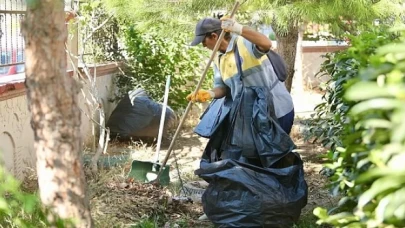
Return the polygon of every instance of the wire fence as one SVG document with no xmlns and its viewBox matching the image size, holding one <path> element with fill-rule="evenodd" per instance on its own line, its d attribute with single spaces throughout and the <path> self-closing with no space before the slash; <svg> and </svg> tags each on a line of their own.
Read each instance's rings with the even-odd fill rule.
<svg viewBox="0 0 405 228">
<path fill-rule="evenodd" d="M 24 64 L 25 60 L 24 47 L 24 42 L 23 37 L 21 33 L 21 21 L 24 19 L 26 12 L 25 0 L 3 0 L 0 4 L 0 52 L 1 56 L 0 63 L 0 75 L 10 75 L 24 72 Z"/>
<path fill-rule="evenodd" d="M 22 73 L 26 70 L 24 66 L 25 62 L 24 41 L 23 36 L 21 32 L 21 23 L 24 18 L 26 14 L 26 0 L 0 0 L 0 57 L 0 76 L 11 75 Z M 75 2 L 74 0 L 65 0 L 65 10 L 73 9 Z"/>
</svg>

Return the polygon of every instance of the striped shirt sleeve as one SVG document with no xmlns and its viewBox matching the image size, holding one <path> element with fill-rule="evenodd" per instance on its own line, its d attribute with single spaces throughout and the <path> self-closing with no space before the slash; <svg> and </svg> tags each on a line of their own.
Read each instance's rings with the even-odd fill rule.
<svg viewBox="0 0 405 228">
<path fill-rule="evenodd" d="M 266 54 L 268 53 L 263 52 L 258 49 L 256 45 L 245 39 L 243 39 L 243 43 L 247 48 L 250 54 L 254 57 L 258 59 L 259 59 Z"/>
<path fill-rule="evenodd" d="M 226 87 L 226 85 L 222 79 L 221 74 L 217 66 L 214 64 L 213 68 L 214 70 L 214 88 L 221 87 Z"/>
</svg>

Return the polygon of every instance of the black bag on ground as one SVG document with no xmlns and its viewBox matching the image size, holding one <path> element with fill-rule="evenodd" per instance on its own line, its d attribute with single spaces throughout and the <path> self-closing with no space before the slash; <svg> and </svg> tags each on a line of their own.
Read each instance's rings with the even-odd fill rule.
<svg viewBox="0 0 405 228">
<path fill-rule="evenodd" d="M 303 163 L 299 155 L 291 151 L 296 147 L 291 139 L 275 121 L 274 115 L 269 108 L 272 100 L 266 88 L 260 87 L 243 88 L 242 95 L 233 101 L 232 108 L 227 117 L 215 127 L 215 131 L 212 135 L 204 151 L 200 167 L 195 173 L 208 182 L 208 186 L 202 197 L 203 209 L 209 220 L 219 227 L 292 227 L 293 223 L 298 221 L 302 208 L 307 204 L 307 186 L 304 176 Z"/>
<path fill-rule="evenodd" d="M 204 179 L 208 181 L 209 185 L 203 194 L 202 199 L 204 211 L 210 220 L 218 227 L 247 227 L 251 228 L 258 227 L 276 227 L 285 228 L 292 227 L 294 223 L 298 221 L 302 208 L 307 204 L 307 186 L 305 181 L 302 161 L 297 154 L 293 153 L 296 157 L 294 165 L 282 168 L 260 168 L 254 165 L 229 159 L 219 161 L 212 163 L 203 161 L 200 168 L 197 173 Z"/>
<path fill-rule="evenodd" d="M 110 130 L 110 134 L 112 139 L 116 138 L 120 140 L 127 140 L 131 138 L 145 140 L 151 140 L 158 137 L 159 126 L 163 105 L 156 102 L 149 97 L 144 89 L 137 89 L 131 91 L 121 99 L 112 113 L 106 125 Z M 167 107 L 166 111 L 164 132 L 175 121 L 175 115 L 173 110 Z"/>
</svg>

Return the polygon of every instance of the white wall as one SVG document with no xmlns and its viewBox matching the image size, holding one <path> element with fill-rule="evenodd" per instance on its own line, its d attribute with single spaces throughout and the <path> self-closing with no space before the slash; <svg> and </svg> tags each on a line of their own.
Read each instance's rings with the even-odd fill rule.
<svg viewBox="0 0 405 228">
<path fill-rule="evenodd" d="M 25 93 L 20 93 L 22 95 L 0 101 L 0 159 L 5 163 L 5 167 L 15 176 L 20 179 L 22 179 L 27 168 L 35 168 L 35 152 L 33 146 L 34 142 L 34 138 L 30 123 L 30 112 L 28 111 L 27 100 Z M 109 75 L 97 77 L 97 84 L 99 91 L 99 95 L 102 99 L 106 114 L 106 120 L 109 116 L 115 106 L 107 100 L 112 96 L 113 86 L 112 80 L 114 76 L 113 74 L 109 74 Z M 91 142 L 92 135 L 91 126 L 91 122 L 87 116 L 82 112 L 81 121 L 81 131 L 83 138 L 83 144 Z M 89 111 L 84 102 L 83 96 L 79 93 L 79 103 L 82 110 Z"/>
<path fill-rule="evenodd" d="M 24 167 L 29 166 L 33 167 L 33 162 L 35 158 L 33 151 L 33 140 L 34 142 L 33 132 L 30 125 L 30 114 L 27 108 L 27 100 L 25 95 L 5 100 L 0 102 L 0 150 L 1 156 L 6 168 L 17 177 L 21 178 L 23 175 Z"/>
</svg>

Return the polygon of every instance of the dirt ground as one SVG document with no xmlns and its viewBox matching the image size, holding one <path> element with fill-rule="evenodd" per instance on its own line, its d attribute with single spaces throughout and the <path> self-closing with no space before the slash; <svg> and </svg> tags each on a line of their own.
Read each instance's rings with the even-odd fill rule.
<svg viewBox="0 0 405 228">
<path fill-rule="evenodd" d="M 125 177 L 130 168 L 130 163 L 125 163 L 121 170 L 107 171 L 96 178 L 90 179 L 90 189 L 92 189 L 91 202 L 94 218 L 100 218 L 97 223 L 99 227 L 109 227 L 112 220 L 116 224 L 139 224 L 134 227 L 163 227 L 183 227 L 211 227 L 210 223 L 198 221 L 198 217 L 203 214 L 202 205 L 198 202 L 190 202 L 184 199 L 170 201 L 169 198 L 174 199 L 179 196 L 179 175 L 184 182 L 199 180 L 193 173 L 199 166 L 201 155 L 208 140 L 193 133 L 193 127 L 197 123 L 194 117 L 182 130 L 177 140 L 171 157 L 168 163 L 171 167 L 170 177 L 173 184 L 166 188 L 143 187 L 129 181 Z M 309 187 L 308 203 L 302 213 L 302 217 L 306 221 L 296 227 L 316 227 L 315 223 L 316 219 L 312 214 L 313 209 L 318 206 L 329 207 L 336 203 L 337 199 L 333 198 L 325 187 L 327 179 L 318 173 L 322 168 L 323 161 L 319 156 L 326 151 L 322 147 L 304 142 L 302 133 L 305 127 L 302 122 L 310 116 L 316 104 L 320 102 L 321 95 L 314 93 L 300 94 L 293 94 L 295 106 L 296 117 L 291 136 L 297 146 L 297 150 L 304 160 L 305 177 Z M 128 144 L 110 144 L 109 154 L 130 154 L 132 160 L 150 161 L 154 160 L 155 147 L 140 143 L 130 143 Z M 170 141 L 166 140 L 162 145 L 160 156 L 160 162 L 165 157 Z M 149 222 L 151 226 L 144 226 Z M 176 160 L 178 167 L 177 171 Z"/>
</svg>

